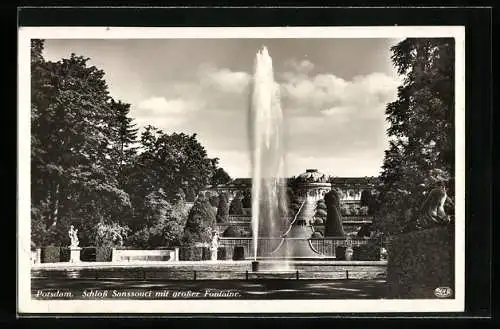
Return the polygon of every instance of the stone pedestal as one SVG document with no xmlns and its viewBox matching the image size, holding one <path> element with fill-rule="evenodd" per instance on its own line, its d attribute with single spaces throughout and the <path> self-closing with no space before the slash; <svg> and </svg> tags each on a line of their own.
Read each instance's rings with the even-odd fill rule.
<svg viewBox="0 0 500 329">
<path fill-rule="evenodd" d="M 211 260 L 217 260 L 217 250 L 218 252 L 217 248 L 212 248 L 211 251 Z"/>
<path fill-rule="evenodd" d="M 179 261 L 179 247 L 175 247 L 174 249 L 174 253 L 175 257 L 174 256 L 174 261 Z"/>
<path fill-rule="evenodd" d="M 41 248 L 37 248 L 36 251 L 36 255 L 35 264 L 40 264 L 41 262 Z"/>
<path fill-rule="evenodd" d="M 80 252 L 82 248 L 78 247 L 70 247 L 70 258 L 69 262 L 72 263 L 76 263 L 80 262 Z"/>
</svg>

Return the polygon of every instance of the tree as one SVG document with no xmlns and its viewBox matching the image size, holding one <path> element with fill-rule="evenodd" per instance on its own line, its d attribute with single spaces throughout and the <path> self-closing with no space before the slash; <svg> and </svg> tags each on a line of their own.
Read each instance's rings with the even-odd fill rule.
<svg viewBox="0 0 500 329">
<path fill-rule="evenodd" d="M 390 126 L 387 132 L 391 139 L 389 148 L 385 153 L 381 182 L 377 189 L 377 200 L 375 222 L 377 229 L 388 234 L 396 234 L 401 232 L 406 217 L 417 209 L 427 191 L 429 191 L 436 180 L 453 177 L 454 171 L 454 39 L 446 38 L 429 39 L 425 38 L 408 38 L 392 47 L 392 59 L 400 75 L 405 78 L 398 90 L 398 99 L 387 105 L 386 116 Z"/>
<path fill-rule="evenodd" d="M 145 203 L 143 213 L 144 219 L 142 228 L 136 232 L 129 240 L 129 244 L 136 247 L 145 248 L 168 247 L 176 246 L 180 245 L 183 237 L 183 229 L 185 225 L 187 216 L 185 203 L 181 195 L 173 205 L 167 200 L 165 192 L 160 188 L 159 190 L 151 193 L 145 198 Z"/>
<path fill-rule="evenodd" d="M 211 241 L 212 237 L 212 232 L 215 227 L 216 221 L 216 216 L 208 200 L 204 194 L 200 193 L 195 201 L 193 206 L 190 211 L 184 228 L 184 243 L 193 243 L 198 242 L 207 243 Z"/>
<path fill-rule="evenodd" d="M 345 233 L 342 224 L 342 220 L 340 212 L 340 198 L 337 191 L 332 190 L 326 193 L 324 197 L 327 208 L 327 217 L 325 225 L 325 237 L 344 237 Z"/>
<path fill-rule="evenodd" d="M 31 200 L 32 246 L 69 245 L 68 229 L 70 225 L 76 226 L 80 233 L 80 245 L 110 245 L 126 241 L 138 246 L 150 247 L 175 245 L 180 243 L 186 226 L 189 232 L 192 225 L 186 225 L 187 215 L 185 201 L 194 200 L 197 193 L 214 180 L 224 182 L 231 178 L 218 165 L 218 159 L 208 157 L 205 149 L 197 140 L 197 136 L 180 133 L 167 134 L 152 126 L 147 126 L 137 139 L 138 131 L 130 114 L 130 105 L 110 97 L 104 71 L 89 65 L 89 58 L 75 55 L 56 61 L 46 61 L 43 57 L 44 41 L 33 39 L 31 43 Z M 215 215 L 211 209 L 205 215 L 204 204 L 198 204 L 198 213 L 210 224 Z M 197 218 L 195 210 L 190 219 Z M 199 235 L 204 232 L 194 230 Z"/>
<path fill-rule="evenodd" d="M 122 226 L 116 222 L 111 223 L 107 224 L 103 222 L 99 222 L 97 226 L 96 238 L 95 243 L 96 246 L 104 246 L 119 247 L 123 246 L 124 242 L 127 238 L 128 233 L 130 228 Z"/>
<path fill-rule="evenodd" d="M 208 184 L 216 169 L 217 159 L 208 158 L 205 148 L 197 141 L 196 134 L 188 135 L 181 133 L 167 134 L 152 126 L 147 126 L 141 135 L 141 146 L 142 152 L 138 155 L 137 160 L 129 178 L 129 189 L 139 188 L 142 198 L 153 190 L 161 187 L 169 198 L 174 198 L 181 188 L 190 202 L 188 195 L 195 195 Z"/>
<path fill-rule="evenodd" d="M 38 242 L 60 244 L 67 244 L 67 230 L 70 224 L 76 225 L 80 231 L 86 233 L 81 240 L 81 246 L 92 242 L 95 238 L 97 223 L 113 221 L 117 214 L 130 206 L 129 196 L 119 187 L 114 171 L 109 166 L 113 155 L 109 147 L 115 140 L 109 129 L 114 121 L 109 105 L 109 95 L 103 71 L 87 64 L 89 59 L 73 54 L 69 58 L 54 62 L 45 61 L 42 56 L 43 40 L 32 40 L 32 59 L 31 63 L 32 75 L 31 105 L 32 159 L 31 167 L 32 187 L 32 226 L 40 230 L 33 235 Z"/>
<path fill-rule="evenodd" d="M 219 203 L 217 209 L 216 219 L 217 223 L 226 223 L 228 220 L 229 213 L 228 196 L 226 193 L 221 193 L 219 196 Z"/>
<path fill-rule="evenodd" d="M 137 145 L 137 137 L 138 129 L 129 115 L 130 109 L 130 104 L 125 103 L 111 99 L 110 102 L 110 109 L 113 114 L 113 123 L 110 128 L 115 140 L 114 145 L 111 146 L 115 152 L 113 159 L 118 167 L 118 174 L 122 176 L 122 170 L 124 166 L 130 166 L 136 155 L 138 147 Z"/>
<path fill-rule="evenodd" d="M 211 185 L 218 186 L 216 185 L 226 184 L 232 181 L 231 177 L 229 175 L 224 169 L 219 167 L 219 168 L 216 169 L 211 179 Z"/>
</svg>

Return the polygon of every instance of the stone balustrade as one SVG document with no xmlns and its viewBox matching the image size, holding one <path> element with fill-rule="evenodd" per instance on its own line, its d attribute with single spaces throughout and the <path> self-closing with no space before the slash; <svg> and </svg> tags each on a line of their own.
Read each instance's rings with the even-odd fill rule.
<svg viewBox="0 0 500 329">
<path fill-rule="evenodd" d="M 174 261 L 178 260 L 178 247 L 174 250 L 140 250 L 118 249 L 113 249 L 112 258 L 112 262 L 117 262 L 140 261 Z"/>
<path fill-rule="evenodd" d="M 376 239 L 368 238 L 312 238 L 308 240 L 313 248 L 322 255 L 328 257 L 336 257 L 336 247 L 358 247 L 376 241 Z M 223 247 L 233 248 L 237 246 L 244 247 L 245 257 L 249 257 L 253 256 L 253 238 L 220 238 L 220 246 Z M 274 249 L 281 239 L 279 238 L 260 238 L 259 247 L 266 249 L 263 253 L 270 252 Z"/>
</svg>

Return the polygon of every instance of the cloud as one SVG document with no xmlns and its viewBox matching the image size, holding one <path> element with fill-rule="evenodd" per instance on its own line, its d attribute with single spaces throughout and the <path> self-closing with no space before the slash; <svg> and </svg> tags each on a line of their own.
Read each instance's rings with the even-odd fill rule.
<svg viewBox="0 0 500 329">
<path fill-rule="evenodd" d="M 138 108 L 142 110 L 142 114 L 145 115 L 155 117 L 159 116 L 172 115 L 177 115 L 182 114 L 189 110 L 189 106 L 188 102 L 182 99 L 167 99 L 163 97 L 152 97 L 142 101 L 138 104 Z"/>
<path fill-rule="evenodd" d="M 297 60 L 289 60 L 285 62 L 285 67 L 287 67 L 291 69 L 296 72 L 307 74 L 315 68 L 315 66 L 311 61 L 307 60 L 295 61 Z"/>
<path fill-rule="evenodd" d="M 354 110 L 353 109 L 351 106 L 335 106 L 321 111 L 321 113 L 327 116 L 337 115 L 341 115 L 346 114 Z"/>
<path fill-rule="evenodd" d="M 312 76 L 304 75 L 300 73 L 288 72 L 283 75 L 282 89 L 281 90 L 285 107 L 298 115 L 307 116 L 311 116 L 324 115 L 329 116 L 340 111 L 341 113 L 347 109 L 354 113 L 369 115 L 393 99 L 396 94 L 397 87 L 400 82 L 388 75 L 381 73 L 373 73 L 368 75 L 358 76 L 348 81 L 331 74 L 320 74 Z"/>
<path fill-rule="evenodd" d="M 250 76 L 247 72 L 235 71 L 225 68 L 219 68 L 209 65 L 200 65 L 190 79 L 179 80 L 163 85 L 164 93 L 144 99 L 133 108 L 131 115 L 136 118 L 136 123 L 142 127 L 151 124 L 167 132 L 182 132 L 190 134 L 196 133 L 200 142 L 208 150 L 219 150 L 218 154 L 211 152 L 215 157 L 219 157 L 223 163 L 228 152 L 247 152 L 248 147 L 247 126 L 247 119 L 248 97 L 247 88 Z M 235 160 L 229 160 L 233 166 Z"/>
<path fill-rule="evenodd" d="M 349 160 L 338 161 L 341 159 L 358 159 L 364 156 L 368 159 L 381 159 L 387 146 L 386 125 L 384 112 L 387 104 L 395 99 L 397 95 L 397 86 L 402 82 L 389 75 L 377 72 L 356 76 L 351 79 L 347 80 L 330 73 L 305 74 L 300 65 L 288 65 L 289 70 L 280 75 L 281 79 L 281 91 L 283 107 L 287 118 L 287 150 L 294 155 L 291 160 L 295 167 L 299 164 L 305 164 L 313 159 L 343 170 L 350 167 L 359 169 L 363 166 L 363 162 L 354 163 Z"/>
<path fill-rule="evenodd" d="M 356 170 L 362 175 L 376 174 L 387 143 L 384 112 L 386 104 L 395 99 L 399 82 L 389 75 L 376 72 L 347 80 L 327 72 L 313 74 L 314 64 L 307 60 L 286 62 L 286 72 L 275 72 L 280 88 L 282 106 L 285 116 L 285 147 L 289 155 L 288 170 L 290 175 L 297 175 L 307 167 L 316 167 L 324 171 L 331 169 L 336 176 Z M 134 116 L 140 125 L 153 124 L 167 132 L 178 131 L 197 134 L 200 141 L 212 157 L 219 157 L 221 166 L 229 169 L 234 177 L 249 175 L 248 140 L 248 110 L 250 73 L 207 65 L 200 65 L 191 79 L 179 80 L 164 86 L 164 93 L 145 99 L 138 103 Z"/>
<path fill-rule="evenodd" d="M 221 92 L 234 93 L 240 93 L 244 92 L 248 85 L 250 79 L 250 75 L 246 72 L 242 72 L 232 71 L 226 68 L 220 69 L 205 66 L 201 69 L 199 73 L 202 77 L 201 81 L 206 84 L 210 87 Z"/>
<path fill-rule="evenodd" d="M 250 75 L 246 72 L 238 71 L 234 71 L 227 68 L 218 68 L 208 64 L 203 64 L 198 67 L 197 73 L 197 77 L 202 86 L 207 89 L 225 93 L 243 93 L 247 87 L 250 80 Z"/>
</svg>

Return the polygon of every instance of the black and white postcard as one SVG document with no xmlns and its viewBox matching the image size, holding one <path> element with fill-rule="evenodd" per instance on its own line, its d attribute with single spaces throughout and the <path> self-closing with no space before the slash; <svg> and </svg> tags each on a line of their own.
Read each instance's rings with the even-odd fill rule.
<svg viewBox="0 0 500 329">
<path fill-rule="evenodd" d="M 461 26 L 177 28 L 102 27 L 20 27 L 19 32 L 19 156 L 18 285 L 19 313 L 273 313 L 464 312 L 465 279 L 465 29 Z"/>
</svg>

